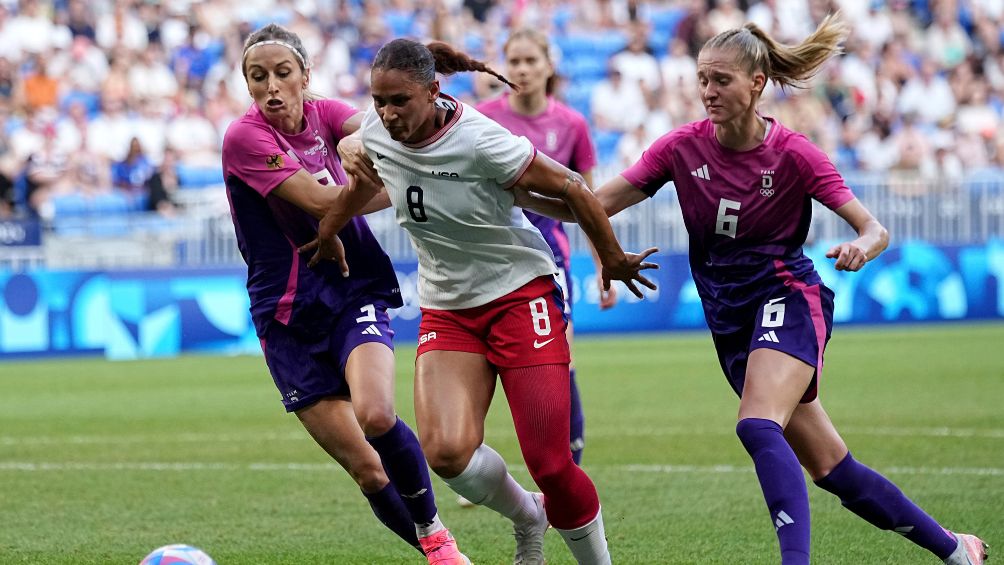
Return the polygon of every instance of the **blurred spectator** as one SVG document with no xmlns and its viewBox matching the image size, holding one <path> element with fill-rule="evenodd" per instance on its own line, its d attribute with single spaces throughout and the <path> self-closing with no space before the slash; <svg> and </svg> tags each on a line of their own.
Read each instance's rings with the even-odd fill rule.
<svg viewBox="0 0 1004 565">
<path fill-rule="evenodd" d="M 685 0 L 685 15 L 677 25 L 676 36 L 680 38 L 687 44 L 689 54 L 695 58 L 706 40 L 712 36 L 708 22 L 705 16 L 706 8 L 706 0 Z"/>
<path fill-rule="evenodd" d="M 646 96 L 654 95 L 661 87 L 662 83 L 660 70 L 658 62 L 648 47 L 649 31 L 647 24 L 640 22 L 631 23 L 628 43 L 626 48 L 613 56 L 609 64 L 621 72 L 624 82 L 640 85 Z"/>
<path fill-rule="evenodd" d="M 886 8 L 885 0 L 867 0 L 868 8 L 863 15 L 854 21 L 853 30 L 853 37 L 867 44 L 874 50 L 879 49 L 893 37 L 893 22 Z M 852 2 L 844 2 L 848 4 Z"/>
<path fill-rule="evenodd" d="M 591 96 L 590 103 L 593 123 L 598 129 L 611 131 L 626 132 L 631 131 L 644 121 L 645 115 L 643 109 L 647 107 L 646 99 L 639 81 L 633 83 L 626 81 L 620 70 L 611 65 L 606 79 L 600 81 L 594 88 Z"/>
<path fill-rule="evenodd" d="M 14 66 L 9 59 L 0 54 L 0 99 L 10 100 L 13 96 L 15 92 L 17 76 Z"/>
<path fill-rule="evenodd" d="M 923 163 L 932 159 L 934 151 L 927 134 L 916 125 L 916 118 L 912 113 L 903 115 L 900 128 L 893 136 L 893 142 L 896 147 L 898 160 L 893 167 L 900 170 L 918 171 Z"/>
<path fill-rule="evenodd" d="M 950 68 L 962 62 L 972 50 L 972 43 L 965 31 L 959 23 L 954 2 L 943 1 L 936 4 L 934 22 L 927 31 L 925 35 L 925 40 L 928 55 L 943 68 Z"/>
<path fill-rule="evenodd" d="M 30 214 L 48 220 L 52 219 L 54 212 L 51 201 L 54 196 L 73 192 L 74 187 L 68 174 L 69 164 L 69 154 L 59 149 L 56 143 L 56 131 L 54 125 L 47 122 L 42 128 L 42 145 L 29 157 L 25 171 L 27 183 L 27 202 Z"/>
<path fill-rule="evenodd" d="M 956 102 L 951 89 L 946 79 L 938 74 L 936 61 L 926 58 L 921 63 L 919 72 L 904 85 L 900 94 L 897 110 L 903 114 L 913 113 L 917 115 L 920 122 L 926 124 L 936 124 L 950 117 L 956 109 Z"/>
<path fill-rule="evenodd" d="M 605 0 L 509 2 L 490 0 L 363 0 L 333 3 L 304 0 L 179 0 L 165 3 L 145 0 L 0 0 L 0 126 L 0 203 L 10 199 L 9 181 L 22 177 L 30 156 L 37 202 L 55 188 L 86 193 L 111 190 L 110 163 L 126 160 L 132 138 L 138 139 L 152 167 L 166 160 L 196 167 L 218 167 L 220 131 L 251 104 L 240 67 L 244 37 L 266 17 L 295 29 L 314 53 L 312 91 L 368 107 L 369 61 L 392 34 L 445 39 L 490 62 L 499 61 L 499 45 L 511 24 L 522 21 L 553 35 L 555 48 L 569 46 L 560 67 L 570 74 L 563 93 L 589 115 L 595 129 L 623 133 L 617 155 L 600 155 L 601 162 L 627 161 L 632 148 L 678 125 L 706 117 L 695 91 L 697 51 L 714 32 L 753 21 L 787 44 L 802 40 L 825 13 L 841 9 L 853 27 L 843 57 L 822 71 L 815 87 L 785 94 L 771 86 L 764 92 L 763 111 L 801 127 L 841 168 L 880 171 L 919 171 L 926 178 L 948 178 L 982 166 L 1004 166 L 1004 0 Z M 471 89 L 476 99 L 493 96 L 501 85 L 480 72 L 470 81 L 445 87 Z M 149 178 L 175 187 L 177 175 L 173 164 Z M 595 72 L 605 67 L 620 70 L 595 83 Z M 47 180 L 59 170 L 71 188 Z M 649 49 L 665 48 L 665 57 L 656 61 Z M 9 202 L 0 204 L 0 214 L 11 213 Z M 674 13 L 668 25 L 655 17 Z M 610 56 L 620 44 L 628 48 Z"/>
<path fill-rule="evenodd" d="M 922 177 L 928 180 L 943 184 L 952 181 L 957 181 L 963 178 L 964 172 L 961 160 L 951 150 L 951 148 L 942 144 L 937 144 L 934 149 L 933 158 L 927 159 L 920 163 L 920 173 Z"/>
<path fill-rule="evenodd" d="M 870 171 L 887 171 L 894 167 L 899 160 L 898 149 L 891 135 L 891 125 L 888 119 L 882 116 L 874 116 L 870 126 L 860 137 L 857 144 L 857 153 L 861 168 Z"/>
<path fill-rule="evenodd" d="M 83 0 L 69 0 L 67 4 L 67 8 L 65 24 L 75 39 L 82 37 L 87 39 L 92 43 L 96 42 L 96 30 L 93 10 L 88 7 L 87 3 Z"/>
<path fill-rule="evenodd" d="M 495 2 L 494 0 L 463 0 L 463 5 L 468 11 L 475 21 L 484 24 L 487 20 L 489 12 L 494 6 Z"/>
<path fill-rule="evenodd" d="M 99 93 L 109 70 L 108 56 L 86 36 L 81 35 L 75 37 L 69 49 L 58 53 L 51 60 L 50 69 L 53 75 L 60 77 L 69 91 L 88 93 Z"/>
<path fill-rule="evenodd" d="M 710 33 L 713 36 L 724 31 L 742 27 L 746 21 L 746 16 L 738 7 L 736 0 L 714 0 L 714 8 L 707 13 L 707 21 Z"/>
<path fill-rule="evenodd" d="M 957 130 L 965 134 L 977 134 L 989 140 L 993 138 L 999 130 L 1001 123 L 1000 115 L 989 103 L 989 85 L 983 78 L 973 80 L 971 93 L 966 102 L 959 107 L 955 117 Z"/>
<path fill-rule="evenodd" d="M 89 197 L 110 192 L 112 187 L 111 178 L 111 164 L 99 154 L 83 148 L 71 154 L 67 168 L 67 174 L 72 192 L 82 196 Z"/>
<path fill-rule="evenodd" d="M 190 25 L 185 42 L 175 48 L 170 57 L 170 64 L 178 84 L 188 90 L 198 91 L 202 86 L 205 78 L 214 61 L 207 49 L 211 40 L 206 33 L 196 25 Z"/>
<path fill-rule="evenodd" d="M 691 93 L 695 92 L 697 67 L 695 59 L 689 54 L 686 42 L 678 37 L 673 37 L 670 41 L 668 52 L 661 62 L 660 67 L 663 83 L 666 89 L 679 89 Z"/>
<path fill-rule="evenodd" d="M 8 126 L 9 111 L 6 104 L 0 103 L 0 219 L 7 219 L 15 214 L 15 180 L 20 173 L 21 165 L 11 145 L 11 141 L 5 133 Z"/>
<path fill-rule="evenodd" d="M 54 22 L 51 14 L 45 11 L 37 0 L 20 0 L 17 14 L 4 25 L 4 33 L 9 34 L 13 44 L 9 46 L 11 51 L 4 53 L 13 56 L 19 56 L 23 54 L 44 54 L 55 48 L 65 48 L 70 44 L 72 36 L 69 30 L 64 26 L 58 26 Z"/>
<path fill-rule="evenodd" d="M 101 87 L 101 98 L 105 104 L 117 102 L 127 106 L 132 95 L 129 77 L 132 59 L 131 51 L 119 46 L 110 56 L 110 67 Z"/>
<path fill-rule="evenodd" d="M 140 54 L 138 60 L 131 64 L 128 71 L 128 81 L 131 93 L 138 98 L 146 98 L 157 103 L 162 99 L 175 97 L 178 90 L 178 82 L 167 63 L 165 55 L 160 44 L 152 41 Z"/>
<path fill-rule="evenodd" d="M 177 171 L 177 159 L 175 151 L 169 150 L 165 152 L 163 161 L 146 183 L 146 189 L 148 198 L 147 209 L 156 212 L 165 217 L 173 217 L 177 212 L 177 206 L 174 201 L 174 196 L 179 188 L 179 179 Z"/>
<path fill-rule="evenodd" d="M 120 99 L 107 99 L 102 101 L 102 111 L 100 115 L 91 121 L 87 130 L 86 142 L 88 147 L 110 161 L 118 161 L 124 159 L 128 151 L 129 143 L 133 135 L 133 125 L 130 117 L 126 114 L 124 101 Z"/>
<path fill-rule="evenodd" d="M 146 27 L 133 8 L 133 3 L 126 0 L 114 0 L 114 5 L 111 12 L 105 13 L 98 18 L 96 25 L 96 41 L 104 50 L 109 51 L 119 47 L 138 52 L 146 48 L 148 41 L 148 35 Z"/>
<path fill-rule="evenodd" d="M 179 162 L 185 165 L 204 167 L 219 166 L 221 141 L 214 126 L 201 111 L 197 96 L 192 94 L 180 97 L 178 111 L 168 125 L 166 134 L 168 147 L 178 152 Z"/>
<path fill-rule="evenodd" d="M 163 157 L 167 143 L 166 134 L 168 126 L 168 118 L 172 102 L 167 102 L 160 100 L 139 99 L 137 106 L 140 111 L 131 117 L 133 135 L 138 138 L 146 154 L 154 164 L 160 163 Z"/>
<path fill-rule="evenodd" d="M 155 172 L 155 167 L 145 153 L 139 139 L 134 137 L 130 140 L 129 150 L 124 160 L 112 164 L 111 177 L 113 187 L 134 195 L 145 193 L 148 182 Z"/>
<path fill-rule="evenodd" d="M 19 91 L 16 95 L 21 107 L 29 114 L 47 108 L 55 108 L 58 103 L 60 88 L 59 80 L 48 72 L 47 58 L 39 53 L 31 57 L 31 69 L 22 80 Z"/>
</svg>

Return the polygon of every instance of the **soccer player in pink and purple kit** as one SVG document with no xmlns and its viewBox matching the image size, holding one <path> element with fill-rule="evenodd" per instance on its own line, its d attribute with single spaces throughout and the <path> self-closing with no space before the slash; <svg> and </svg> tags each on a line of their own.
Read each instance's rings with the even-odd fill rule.
<svg viewBox="0 0 1004 565">
<path fill-rule="evenodd" d="M 753 24 L 720 33 L 705 44 L 698 57 L 698 84 L 709 118 L 677 128 L 653 143 L 636 164 L 597 190 L 596 195 L 610 215 L 645 200 L 670 181 L 674 182 L 690 239 L 690 264 L 724 374 L 741 399 L 736 432 L 752 459 L 779 540 L 782 565 L 809 564 L 810 518 L 808 495 L 800 464 L 807 470 L 816 485 L 838 496 L 847 509 L 879 528 L 897 532 L 951 565 L 981 565 L 986 557 L 986 545 L 974 535 L 953 533 L 943 528 L 882 475 L 854 459 L 820 403 L 817 392 L 832 323 L 833 293 L 825 286 L 802 250 L 810 223 L 811 199 L 816 199 L 842 217 L 858 233 L 858 238 L 832 247 L 827 254 L 838 270 L 857 271 L 888 247 L 888 233 L 851 192 L 824 153 L 803 136 L 758 113 L 757 104 L 768 79 L 783 86 L 797 86 L 837 52 L 848 30 L 837 16 L 830 16 L 798 46 L 781 45 Z M 558 217 L 568 216 L 557 203 L 533 197 L 521 202 Z"/>
<path fill-rule="evenodd" d="M 555 79 L 555 70 L 551 60 L 549 43 L 546 36 L 535 30 L 525 28 L 512 32 L 503 47 L 507 69 L 506 73 L 520 89 L 515 92 L 505 92 L 501 96 L 479 104 L 476 108 L 484 115 L 494 120 L 514 134 L 524 136 L 540 151 L 557 162 L 582 175 L 587 185 L 592 186 L 592 170 L 597 162 L 587 122 L 582 115 L 552 97 Z M 573 290 L 569 241 L 562 222 L 525 210 L 525 215 L 541 233 L 553 253 L 559 274 L 556 278 L 563 290 L 568 321 L 567 332 L 568 342 L 572 345 L 573 327 L 572 320 Z M 585 443 L 584 415 L 576 381 L 574 362 L 570 367 L 570 391 L 571 407 L 570 446 L 575 463 L 580 464 Z M 616 302 L 615 286 L 605 291 L 602 284 L 598 284 L 601 309 L 611 308 Z M 594 254 L 598 274 L 602 270 Z"/>
<path fill-rule="evenodd" d="M 364 493 L 378 519 L 401 538 L 424 553 L 430 564 L 462 565 L 470 563 L 439 519 L 426 460 L 415 433 L 394 413 L 394 348 L 387 309 L 402 305 L 394 268 L 361 217 L 354 218 L 338 233 L 352 276 L 344 277 L 339 264 L 325 263 L 310 268 L 296 249 L 316 237 L 319 221 L 343 186 L 374 181 L 366 178 L 347 180 L 336 152 L 337 141 L 359 129 L 363 114 L 338 101 L 313 99 L 306 93 L 310 76 L 307 53 L 297 35 L 272 23 L 248 36 L 242 68 L 253 103 L 245 115 L 229 126 L 223 142 L 223 169 L 238 245 L 247 265 L 252 318 L 270 371 L 288 412 L 294 412 L 315 441 L 348 471 Z"/>
</svg>

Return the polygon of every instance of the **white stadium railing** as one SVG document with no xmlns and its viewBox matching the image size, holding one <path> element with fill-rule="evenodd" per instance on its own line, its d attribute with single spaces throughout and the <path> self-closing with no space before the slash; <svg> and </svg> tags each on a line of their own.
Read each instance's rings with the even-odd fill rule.
<svg viewBox="0 0 1004 565">
<path fill-rule="evenodd" d="M 46 230 L 40 247 L 0 247 L 0 269 L 18 271 L 37 269 L 103 269 L 190 266 L 206 267 L 242 264 L 222 188 L 216 186 L 199 196 L 191 195 L 187 214 L 170 220 L 143 214 L 117 218 L 77 218 Z M 932 182 L 913 177 L 876 177 L 848 175 L 848 182 L 858 197 L 889 230 L 894 242 L 921 240 L 944 245 L 978 243 L 1004 236 L 1004 175 L 964 181 Z M 616 234 L 624 249 L 637 250 L 656 245 L 664 252 L 686 252 L 688 241 L 675 191 L 668 185 L 650 201 L 628 209 L 611 219 Z M 408 236 L 398 227 L 391 211 L 387 210 L 366 217 L 370 226 L 390 256 L 398 261 L 415 259 Z M 852 237 L 852 231 L 839 217 L 815 203 L 809 241 Z M 568 230 L 573 251 L 588 252 L 587 242 L 581 231 L 573 227 Z"/>
</svg>

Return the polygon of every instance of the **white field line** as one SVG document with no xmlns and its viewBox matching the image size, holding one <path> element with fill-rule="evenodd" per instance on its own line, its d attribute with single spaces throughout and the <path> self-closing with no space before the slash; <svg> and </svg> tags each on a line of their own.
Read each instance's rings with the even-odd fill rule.
<svg viewBox="0 0 1004 565">
<path fill-rule="evenodd" d="M 97 445 L 161 444 L 170 443 L 227 443 L 311 441 L 305 431 L 228 434 L 216 434 L 212 432 L 147 435 L 102 435 L 32 436 L 0 436 L 0 446 Z M 861 427 L 847 426 L 839 430 L 843 435 L 916 438 L 953 438 L 1004 439 L 1004 429 L 989 428 L 985 429 L 934 427 Z M 673 436 L 718 436 L 735 435 L 731 427 L 713 428 L 689 428 L 676 426 L 626 429 L 588 429 L 587 433 L 590 438 L 650 437 Z M 485 434 L 491 437 L 513 435 L 512 429 L 498 428 L 488 428 Z"/>
<path fill-rule="evenodd" d="M 243 472 L 247 471 L 262 472 L 337 472 L 342 468 L 334 463 L 254 463 L 142 462 L 97 463 L 87 462 L 49 463 L 24 461 L 20 462 L 0 462 L 0 471 L 26 472 L 79 471 L 98 472 L 121 471 L 176 472 L 210 471 Z M 639 464 L 613 465 L 589 465 L 590 470 L 605 472 L 657 474 L 744 474 L 753 472 L 752 466 L 722 465 L 643 465 Z M 894 475 L 981 476 L 1004 477 L 1004 468 L 987 467 L 979 468 L 953 467 L 887 467 L 882 472 Z M 510 471 L 518 473 L 526 473 L 523 467 L 511 466 Z"/>
</svg>

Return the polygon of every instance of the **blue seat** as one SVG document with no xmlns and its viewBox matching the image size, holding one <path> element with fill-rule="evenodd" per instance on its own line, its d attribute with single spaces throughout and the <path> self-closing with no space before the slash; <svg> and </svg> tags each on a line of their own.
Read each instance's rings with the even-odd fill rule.
<svg viewBox="0 0 1004 565">
<path fill-rule="evenodd" d="M 87 113 L 88 119 L 93 119 L 100 113 L 101 105 L 100 94 L 80 91 L 71 91 L 62 97 L 59 103 L 60 111 L 64 115 L 72 104 L 77 103 L 82 104 Z"/>
<path fill-rule="evenodd" d="M 667 33 L 674 36 L 679 23 L 686 17 L 686 9 L 682 8 L 671 8 L 663 10 L 653 10 L 649 15 L 652 32 Z"/>
<path fill-rule="evenodd" d="M 128 195 L 120 191 L 113 191 L 109 193 L 96 195 L 91 199 L 90 212 L 95 215 L 104 216 L 118 214 L 125 214 L 131 211 L 133 208 Z"/>
<path fill-rule="evenodd" d="M 76 217 L 87 215 L 90 211 L 90 203 L 85 197 L 79 194 L 68 194 L 52 197 L 55 218 Z"/>
<path fill-rule="evenodd" d="M 596 147 L 596 152 L 598 160 L 603 164 L 609 164 L 615 160 L 617 151 L 617 146 L 623 134 L 620 132 L 600 130 L 594 130 L 593 136 Z"/>
<path fill-rule="evenodd" d="M 222 184 L 224 181 L 221 167 L 199 167 L 180 164 L 177 170 L 180 188 L 201 188 L 215 184 Z"/>
<path fill-rule="evenodd" d="M 414 35 L 413 26 L 415 18 L 413 13 L 404 11 L 386 11 L 383 17 L 384 22 L 391 31 L 391 36 L 404 37 Z"/>
<path fill-rule="evenodd" d="M 591 37 L 590 46 L 591 54 L 595 57 L 603 60 L 626 48 L 628 41 L 627 36 L 621 32 L 606 32 Z"/>
<path fill-rule="evenodd" d="M 561 72 L 571 80 L 575 82 L 584 81 L 594 82 L 607 77 L 607 64 L 606 60 L 591 56 L 572 58 L 563 60 L 561 64 Z"/>
</svg>

